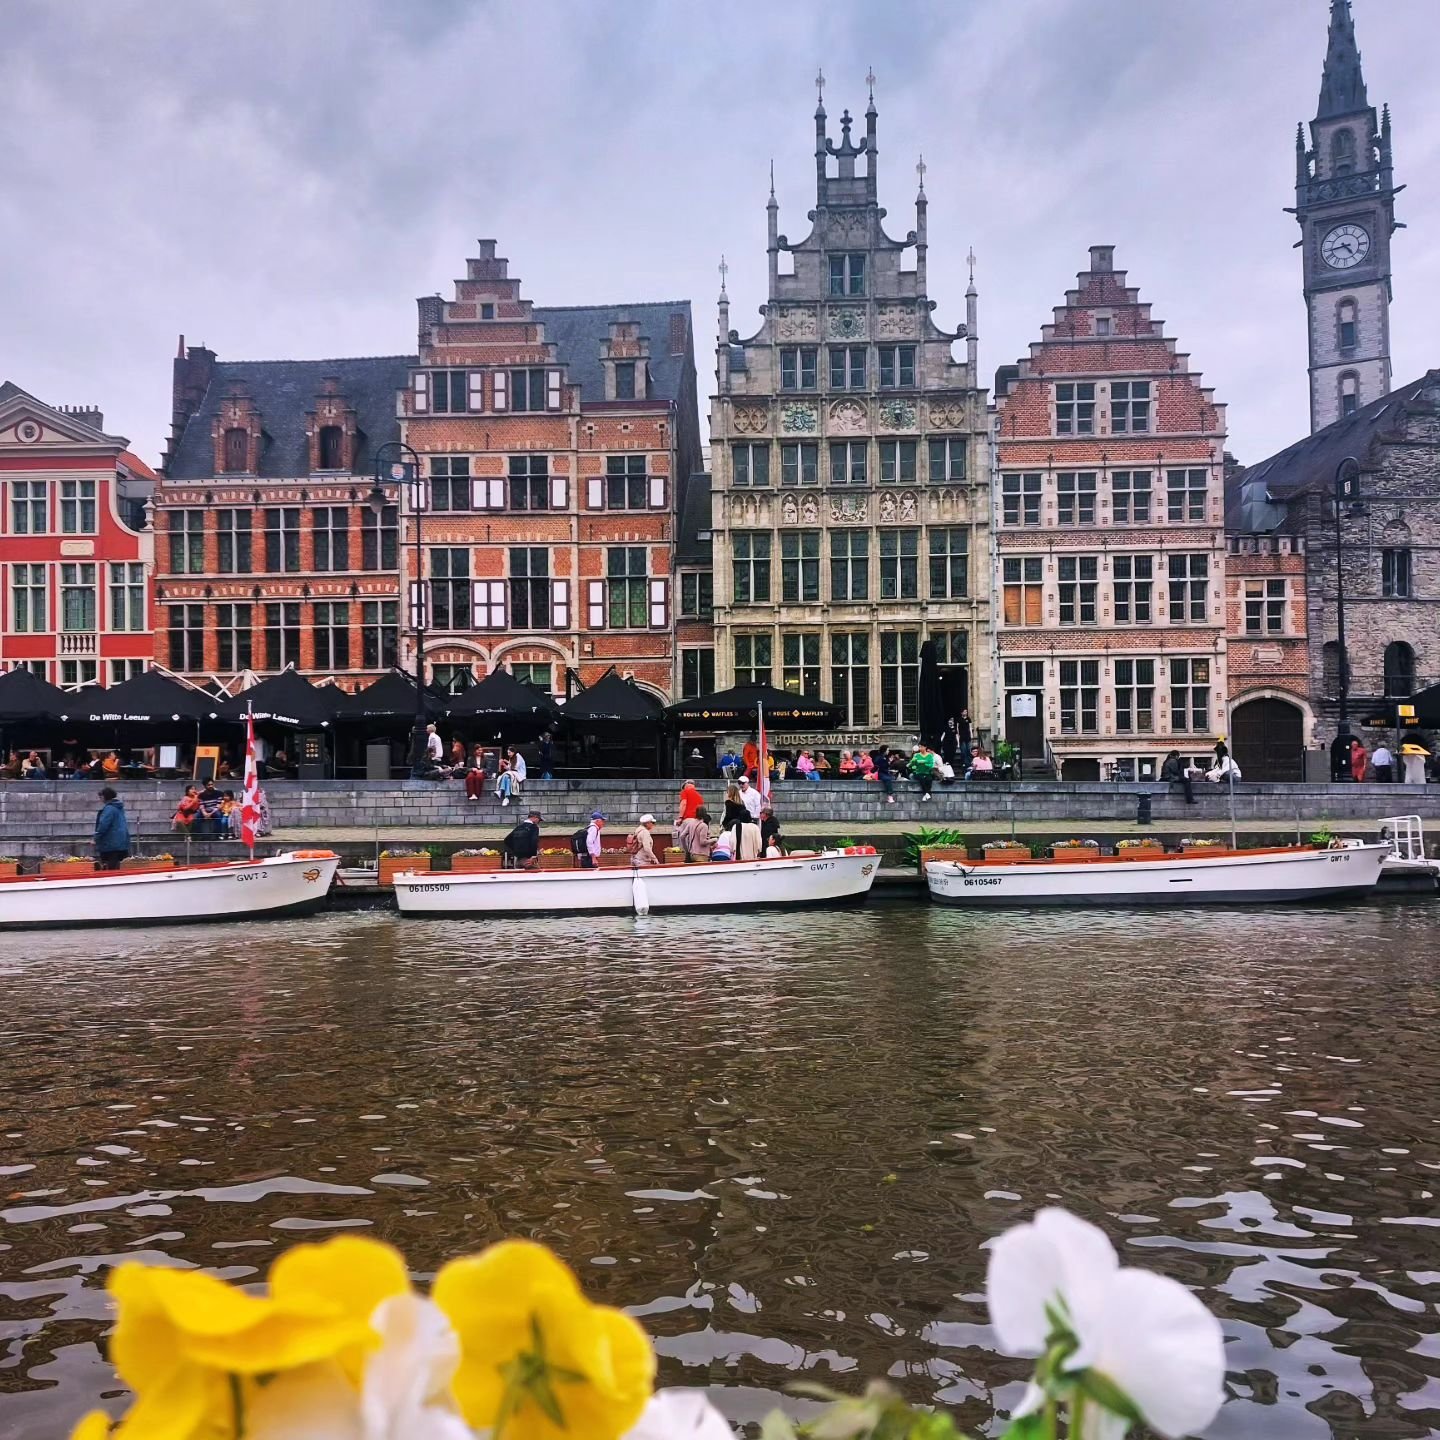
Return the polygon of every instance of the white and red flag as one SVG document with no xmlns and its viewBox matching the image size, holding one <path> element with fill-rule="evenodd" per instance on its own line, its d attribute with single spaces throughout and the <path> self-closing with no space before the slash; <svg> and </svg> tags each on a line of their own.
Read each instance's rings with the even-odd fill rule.
<svg viewBox="0 0 1440 1440">
<path fill-rule="evenodd" d="M 757 704 L 759 761 L 758 788 L 763 801 L 768 805 L 771 801 L 771 785 L 767 739 L 763 710 L 763 704 Z"/>
<path fill-rule="evenodd" d="M 261 810 L 263 799 L 259 784 L 256 760 L 253 715 L 247 713 L 247 734 L 243 778 L 242 803 L 240 812 L 242 841 L 250 849 L 252 856 L 256 837 L 260 832 Z"/>
</svg>

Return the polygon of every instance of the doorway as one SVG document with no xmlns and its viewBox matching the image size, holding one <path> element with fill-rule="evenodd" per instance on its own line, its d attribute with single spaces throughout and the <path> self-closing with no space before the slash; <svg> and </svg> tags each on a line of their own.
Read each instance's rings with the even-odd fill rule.
<svg viewBox="0 0 1440 1440">
<path fill-rule="evenodd" d="M 1043 762 L 1045 755 L 1043 716 L 1043 691 L 1008 691 L 1006 697 L 1005 722 L 1005 739 L 1020 749 L 1022 761 Z"/>
<path fill-rule="evenodd" d="M 1245 779 L 1260 781 L 1299 782 L 1304 778 L 1303 735 L 1304 729 L 1303 714 L 1297 706 L 1278 698 L 1269 697 L 1249 700 L 1231 710 L 1230 748 Z"/>
</svg>

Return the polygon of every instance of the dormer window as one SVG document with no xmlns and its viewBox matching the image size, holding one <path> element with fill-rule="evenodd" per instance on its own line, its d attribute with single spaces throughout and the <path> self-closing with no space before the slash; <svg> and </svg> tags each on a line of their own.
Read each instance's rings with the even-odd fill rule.
<svg viewBox="0 0 1440 1440">
<path fill-rule="evenodd" d="M 249 468 L 248 463 L 249 435 L 247 430 L 237 427 L 231 427 L 224 432 L 223 465 L 224 473 L 246 473 Z"/>
<path fill-rule="evenodd" d="M 1112 331 L 1112 321 L 1110 316 L 1104 315 L 1096 316 L 1095 323 L 1095 335 L 1102 337 L 1107 337 L 1111 335 Z"/>
<path fill-rule="evenodd" d="M 480 318 L 483 320 L 491 320 L 495 319 L 495 304 L 492 302 L 482 302 L 480 305 Z"/>
<path fill-rule="evenodd" d="M 344 468 L 344 432 L 341 426 L 328 425 L 321 428 L 319 434 L 319 470 L 340 470 Z"/>
<path fill-rule="evenodd" d="M 866 256 L 862 253 L 834 254 L 829 256 L 829 294 L 833 297 L 865 295 L 865 268 Z"/>
<path fill-rule="evenodd" d="M 636 398 L 636 363 L 632 361 L 615 362 L 615 399 L 620 400 L 632 400 Z"/>
</svg>

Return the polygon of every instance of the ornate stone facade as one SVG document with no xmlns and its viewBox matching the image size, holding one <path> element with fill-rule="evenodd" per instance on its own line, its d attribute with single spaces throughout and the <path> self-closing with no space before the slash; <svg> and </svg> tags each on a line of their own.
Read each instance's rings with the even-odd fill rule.
<svg viewBox="0 0 1440 1440">
<path fill-rule="evenodd" d="M 769 293 L 758 332 L 743 340 L 730 328 L 728 298 L 722 287 L 711 433 L 714 504 L 714 608 L 717 685 L 761 680 L 839 703 L 850 740 L 907 744 L 915 734 L 919 647 L 927 637 L 937 640 L 946 706 L 955 714 L 967 706 L 982 724 L 989 709 L 989 451 L 984 392 L 977 386 L 974 285 L 967 292 L 967 325 L 951 333 L 934 325 L 926 285 L 926 197 L 920 189 L 915 228 L 899 241 L 885 235 L 877 188 L 876 110 L 871 97 L 864 138 L 853 142 L 848 111 L 839 144 L 828 138 L 823 104 L 815 113 L 817 201 L 810 235 L 793 243 L 780 233 L 774 192 L 769 201 Z M 953 347 L 963 338 L 966 358 L 957 360 Z"/>
</svg>

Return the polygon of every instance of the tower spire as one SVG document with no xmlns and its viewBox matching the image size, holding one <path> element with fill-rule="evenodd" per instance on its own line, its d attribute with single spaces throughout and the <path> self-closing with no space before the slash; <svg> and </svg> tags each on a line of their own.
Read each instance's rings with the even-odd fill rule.
<svg viewBox="0 0 1440 1440">
<path fill-rule="evenodd" d="M 1323 119 L 1365 110 L 1369 108 L 1349 0 L 1331 0 L 1328 41 L 1316 118 Z"/>
</svg>

